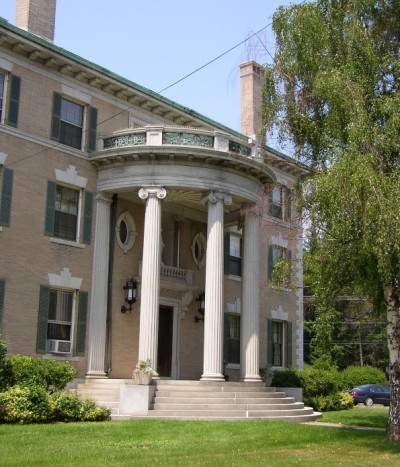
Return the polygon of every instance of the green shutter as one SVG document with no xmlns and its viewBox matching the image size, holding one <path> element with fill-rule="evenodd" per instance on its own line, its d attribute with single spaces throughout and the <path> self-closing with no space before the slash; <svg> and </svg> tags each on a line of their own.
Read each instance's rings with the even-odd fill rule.
<svg viewBox="0 0 400 467">
<path fill-rule="evenodd" d="M 85 244 L 90 244 L 91 240 L 92 215 L 93 205 L 93 192 L 85 191 L 84 211 L 83 226 L 83 231 L 82 242 Z"/>
<path fill-rule="evenodd" d="M 229 268 L 230 250 L 230 236 L 229 232 L 226 232 L 224 235 L 224 274 L 229 274 Z"/>
<path fill-rule="evenodd" d="M 289 220 L 291 219 L 291 204 L 292 192 L 288 187 L 286 190 L 286 219 Z"/>
<path fill-rule="evenodd" d="M 5 280 L 0 279 L 0 336 L 1 334 L 3 317 L 4 302 L 5 292 Z"/>
<path fill-rule="evenodd" d="M 97 109 L 93 107 L 89 107 L 88 110 L 88 119 L 87 142 L 87 148 L 88 152 L 92 152 L 96 150 L 97 127 Z"/>
<path fill-rule="evenodd" d="M 288 278 L 287 278 L 289 289 L 292 285 L 292 281 L 293 273 L 292 254 L 291 250 L 287 250 L 287 260 L 289 264 L 289 271 Z"/>
<path fill-rule="evenodd" d="M 6 226 L 10 226 L 11 208 L 11 204 L 13 185 L 13 171 L 7 167 L 3 169 L 3 175 L 1 196 L 0 203 L 0 225 Z"/>
<path fill-rule="evenodd" d="M 61 113 L 61 109 L 62 95 L 58 93 L 54 92 L 53 95 L 52 117 L 51 126 L 51 139 L 57 141 L 61 140 L 60 139 L 60 131 Z"/>
<path fill-rule="evenodd" d="M 223 346 L 223 358 L 225 362 L 228 362 L 229 356 L 229 314 L 225 313 L 224 314 L 224 328 L 223 333 L 224 337 Z"/>
<path fill-rule="evenodd" d="M 287 350 L 286 348 L 287 356 L 287 367 L 291 367 L 292 365 L 292 322 L 288 321 L 287 324 Z"/>
<path fill-rule="evenodd" d="M 56 190 L 56 183 L 53 181 L 48 181 L 47 188 L 46 210 L 45 217 L 45 226 L 44 231 L 46 235 L 53 236 L 54 234 L 54 224 L 55 212 Z"/>
<path fill-rule="evenodd" d="M 18 123 L 19 106 L 20 94 L 21 82 L 21 78 L 15 75 L 11 75 L 10 80 L 10 85 L 9 102 L 7 123 L 11 126 L 17 127 Z"/>
<path fill-rule="evenodd" d="M 37 353 L 45 353 L 46 351 L 47 332 L 48 316 L 49 311 L 50 289 L 48 286 L 40 286 L 39 309 L 38 314 L 37 337 L 36 349 Z"/>
<path fill-rule="evenodd" d="M 273 322 L 270 318 L 267 321 L 267 365 L 269 366 L 273 366 Z"/>
<path fill-rule="evenodd" d="M 268 251 L 268 279 L 271 280 L 272 280 L 274 265 L 273 245 L 270 245 Z"/>
<path fill-rule="evenodd" d="M 89 292 L 81 291 L 79 293 L 79 306 L 78 313 L 77 332 L 76 347 L 76 351 L 77 355 L 81 356 L 85 354 L 86 329 L 87 315 L 88 293 Z"/>
</svg>

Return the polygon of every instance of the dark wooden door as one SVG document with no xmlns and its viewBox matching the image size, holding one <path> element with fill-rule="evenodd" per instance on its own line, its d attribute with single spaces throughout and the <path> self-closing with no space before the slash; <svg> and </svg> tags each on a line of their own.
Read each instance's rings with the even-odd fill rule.
<svg viewBox="0 0 400 467">
<path fill-rule="evenodd" d="M 158 344 L 158 354 L 157 371 L 160 377 L 171 377 L 172 362 L 173 326 L 173 308 L 168 306 L 160 306 L 159 311 L 159 321 Z"/>
</svg>

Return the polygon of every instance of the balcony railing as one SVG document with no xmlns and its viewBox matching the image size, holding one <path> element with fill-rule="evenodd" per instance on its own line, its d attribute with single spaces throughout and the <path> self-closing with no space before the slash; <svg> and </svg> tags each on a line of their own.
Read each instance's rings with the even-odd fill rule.
<svg viewBox="0 0 400 467">
<path fill-rule="evenodd" d="M 99 149 L 115 149 L 142 146 L 185 146 L 202 148 L 232 153 L 246 157 L 258 157 L 258 151 L 257 142 L 251 139 L 246 142 L 241 139 L 228 134 L 216 131 L 209 131 L 190 128 L 168 127 L 149 127 L 131 129 L 116 131 L 110 136 L 105 137 L 100 140 Z"/>
<path fill-rule="evenodd" d="M 191 270 L 187 270 L 182 268 L 161 264 L 160 273 L 160 279 L 163 280 L 182 284 L 187 285 L 192 285 L 193 275 Z M 139 276 L 142 277 L 142 262 L 140 262 L 139 267 Z"/>
</svg>

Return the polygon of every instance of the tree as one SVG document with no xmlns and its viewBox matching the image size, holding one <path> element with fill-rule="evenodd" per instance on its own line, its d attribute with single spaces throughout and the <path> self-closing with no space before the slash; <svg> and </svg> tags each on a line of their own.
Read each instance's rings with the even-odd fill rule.
<svg viewBox="0 0 400 467">
<path fill-rule="evenodd" d="M 319 300 L 320 310 L 330 309 L 336 297 L 350 292 L 368 298 L 376 309 L 386 314 L 389 357 L 389 376 L 392 395 L 386 436 L 391 440 L 400 440 L 400 163 L 400 0 L 318 0 L 278 9 L 272 20 L 277 44 L 273 64 L 266 68 L 262 107 L 265 129 L 278 128 L 280 138 L 290 140 L 298 160 L 309 165 L 313 173 L 301 183 L 303 214 L 309 222 L 312 241 L 311 253 L 318 272 L 312 286 Z"/>
</svg>

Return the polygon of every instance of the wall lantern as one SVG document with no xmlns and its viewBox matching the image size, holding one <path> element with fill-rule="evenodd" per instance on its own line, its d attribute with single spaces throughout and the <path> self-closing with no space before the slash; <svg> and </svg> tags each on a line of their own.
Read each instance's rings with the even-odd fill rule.
<svg viewBox="0 0 400 467">
<path fill-rule="evenodd" d="M 126 313 L 127 311 L 131 312 L 132 308 L 132 304 L 136 302 L 137 298 L 137 281 L 132 278 L 126 280 L 126 284 L 123 288 L 125 292 L 125 302 L 129 304 L 129 308 L 127 308 L 124 304 L 121 308 L 121 313 Z"/>
<path fill-rule="evenodd" d="M 200 321 L 204 321 L 205 307 L 205 294 L 203 290 L 201 293 L 200 291 L 199 297 L 195 300 L 199 302 L 198 307 L 198 311 L 199 315 L 195 316 L 195 322 L 197 323 Z"/>
</svg>

